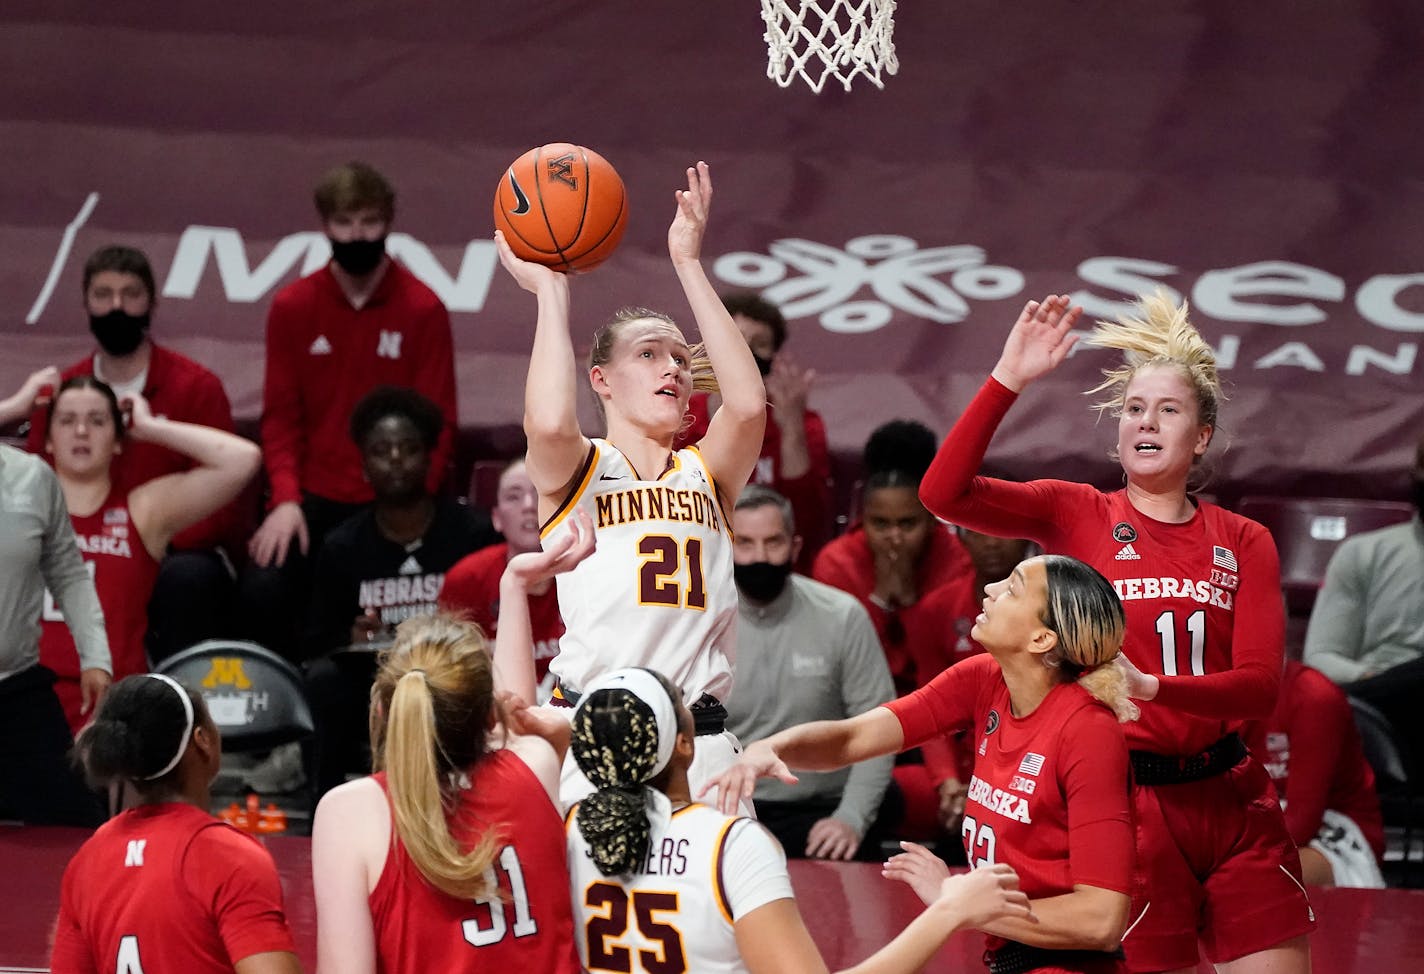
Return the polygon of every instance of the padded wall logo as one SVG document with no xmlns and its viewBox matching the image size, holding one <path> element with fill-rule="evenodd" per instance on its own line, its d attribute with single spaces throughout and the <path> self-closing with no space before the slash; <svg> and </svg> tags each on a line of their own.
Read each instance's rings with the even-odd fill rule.
<svg viewBox="0 0 1424 974">
<path fill-rule="evenodd" d="M 1255 332 L 1249 347 L 1238 334 L 1210 332 L 1219 369 L 1292 367 L 1311 372 L 1413 374 L 1418 360 L 1418 336 L 1424 332 L 1424 272 L 1373 275 L 1355 290 L 1350 312 L 1337 306 L 1351 299 L 1344 278 L 1321 269 L 1289 261 L 1267 260 L 1204 272 L 1191 282 L 1172 264 L 1132 257 L 1100 256 L 1081 260 L 1075 271 L 1084 286 L 1070 293 L 1071 301 L 1084 307 L 1086 319 L 1113 318 L 1131 311 L 1134 297 L 1161 289 L 1173 300 L 1189 299 L 1198 320 L 1274 325 L 1292 329 L 1329 322 L 1332 316 L 1352 313 L 1374 326 L 1397 335 L 1328 354 L 1301 340 L 1272 342 L 1270 333 Z M 757 291 L 781 308 L 788 319 L 815 317 L 826 331 L 849 334 L 871 332 L 887 326 L 898 311 L 929 321 L 951 324 L 966 320 L 973 301 L 994 301 L 1036 292 L 1022 271 L 989 261 L 985 249 L 971 244 L 922 248 L 911 237 L 883 234 L 851 238 L 841 248 L 796 237 L 772 241 L 765 254 L 746 251 L 726 254 L 714 261 L 713 274 L 728 284 Z"/>
</svg>

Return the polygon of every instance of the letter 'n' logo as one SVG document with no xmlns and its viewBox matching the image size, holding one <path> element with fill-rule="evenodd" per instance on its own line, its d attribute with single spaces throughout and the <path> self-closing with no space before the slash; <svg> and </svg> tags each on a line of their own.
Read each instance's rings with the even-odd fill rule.
<svg viewBox="0 0 1424 974">
<path fill-rule="evenodd" d="M 230 686 L 240 690 L 250 689 L 252 685 L 243 668 L 243 660 L 238 657 L 214 657 L 211 661 L 211 671 L 202 681 L 202 686 L 209 689 L 221 686 Z"/>
<path fill-rule="evenodd" d="M 547 174 L 550 179 L 562 182 L 572 190 L 578 190 L 578 182 L 573 169 L 576 157 L 574 153 L 566 153 L 566 154 L 549 159 L 547 163 Z"/>
<path fill-rule="evenodd" d="M 378 341 L 377 356 L 398 360 L 401 356 L 401 345 L 403 333 L 396 331 L 381 330 Z"/>
</svg>

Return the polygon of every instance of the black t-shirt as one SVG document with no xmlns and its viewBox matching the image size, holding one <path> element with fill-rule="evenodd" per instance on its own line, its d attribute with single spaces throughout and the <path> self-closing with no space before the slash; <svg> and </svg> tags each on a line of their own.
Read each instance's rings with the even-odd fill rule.
<svg viewBox="0 0 1424 974">
<path fill-rule="evenodd" d="M 466 555 L 500 540 L 485 512 L 439 496 L 431 524 L 422 538 L 405 546 L 386 539 L 378 530 L 373 509 L 367 508 L 338 525 L 327 536 L 317 560 L 308 628 L 308 656 L 321 655 L 348 645 L 354 620 L 370 608 L 391 629 L 406 618 L 433 613 L 446 571 Z"/>
</svg>

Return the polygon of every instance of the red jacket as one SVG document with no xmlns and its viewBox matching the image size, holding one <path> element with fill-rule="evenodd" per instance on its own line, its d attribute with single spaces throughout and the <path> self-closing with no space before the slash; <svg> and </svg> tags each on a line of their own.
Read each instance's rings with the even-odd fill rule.
<svg viewBox="0 0 1424 974">
<path fill-rule="evenodd" d="M 457 427 L 453 345 L 449 314 L 434 293 L 399 263 L 391 262 L 375 292 L 360 310 L 351 305 L 328 266 L 285 287 L 274 298 L 267 322 L 266 361 L 261 429 L 264 460 L 271 489 L 270 505 L 301 500 L 304 492 L 342 503 L 365 503 L 372 499 L 371 487 L 364 480 L 360 455 L 349 434 L 349 418 L 358 401 L 378 384 L 410 387 L 436 402 L 446 423 L 431 462 L 430 488 L 435 491 L 443 480 Z"/>
<path fill-rule="evenodd" d="M 215 428 L 228 432 L 235 430 L 230 403 L 219 378 L 207 368 L 182 355 L 154 343 L 143 394 L 156 416 Z M 194 463 L 183 455 L 154 444 L 126 441 L 110 468 L 115 488 L 125 491 L 160 476 L 191 469 Z M 173 548 L 185 550 L 213 548 L 224 542 L 235 552 L 240 551 L 246 539 L 247 522 L 238 500 L 177 535 L 171 543 Z M 46 409 L 38 409 L 32 414 L 27 449 L 45 455 Z M 63 372 L 62 381 L 80 375 L 94 375 L 94 357 L 90 354 Z"/>
</svg>

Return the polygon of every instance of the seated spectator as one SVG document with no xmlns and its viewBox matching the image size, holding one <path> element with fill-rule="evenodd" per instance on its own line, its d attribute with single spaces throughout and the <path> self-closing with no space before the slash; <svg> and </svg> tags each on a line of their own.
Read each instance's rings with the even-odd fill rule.
<svg viewBox="0 0 1424 974">
<path fill-rule="evenodd" d="M 865 472 L 861 522 L 826 546 L 816 558 L 812 577 L 854 595 L 865 606 L 879 636 L 899 694 L 909 693 L 937 674 L 929 672 L 922 681 L 915 672 L 901 613 L 927 594 L 957 578 L 973 575 L 973 567 L 962 543 L 925 509 L 918 496 L 919 483 L 936 451 L 936 438 L 928 428 L 914 421 L 895 420 L 878 427 L 867 440 L 862 460 Z"/>
<path fill-rule="evenodd" d="M 1365 700 L 1384 714 L 1415 757 L 1424 754 L 1424 626 L 1424 492 L 1424 440 L 1419 440 L 1410 481 L 1417 514 L 1408 522 L 1346 538 L 1332 555 L 1321 590 L 1314 604 L 1306 634 L 1303 662 L 1325 674 L 1349 695 Z"/>
<path fill-rule="evenodd" d="M 853 596 L 792 571 L 799 544 L 791 503 L 770 488 L 750 484 L 740 495 L 733 510 L 734 570 L 740 600 L 735 692 L 728 707 L 728 727 L 741 741 L 759 740 L 794 725 L 815 720 L 837 720 L 863 713 L 894 698 L 889 671 L 865 610 Z M 792 858 L 880 860 L 880 830 L 873 831 L 891 776 L 893 757 L 886 755 L 838 771 L 803 773 L 794 786 L 771 778 L 758 781 L 755 797 L 757 816 Z"/>
<path fill-rule="evenodd" d="M 210 786 L 221 764 L 221 738 L 201 696 L 164 675 L 131 676 L 115 683 L 95 722 L 80 737 L 79 752 L 94 783 L 138 800 L 87 839 L 65 870 L 50 966 L 54 974 L 106 971 L 132 972 L 181 971 L 200 974 L 301 974 L 285 912 L 281 882 L 272 858 L 262 844 L 210 815 Z"/>
<path fill-rule="evenodd" d="M 54 674 L 39 663 L 40 622 L 46 588 L 53 593 L 78 646 L 81 707 L 86 713 L 100 702 L 110 683 L 112 667 L 102 613 L 93 580 L 85 569 L 56 475 L 40 458 L 0 444 L 0 495 L 4 512 L 0 519 L 0 816 L 38 825 L 98 826 L 103 820 L 102 806 L 67 759 L 73 741 L 53 686 Z"/>
<path fill-rule="evenodd" d="M 790 500 L 803 536 L 802 550 L 795 569 L 808 573 L 817 553 L 830 537 L 831 500 L 830 460 L 824 423 L 819 414 L 807 408 L 807 398 L 816 373 L 801 368 L 782 351 L 788 335 L 786 319 L 775 305 L 750 292 L 724 295 L 723 303 L 745 337 L 765 380 L 768 409 L 760 458 L 749 483 L 769 486 Z M 690 427 L 678 438 L 676 447 L 700 441 L 707 432 L 711 409 L 708 393 L 696 393 L 689 402 Z"/>
<path fill-rule="evenodd" d="M 157 301 L 153 271 L 145 254 L 134 248 L 116 245 L 100 248 L 87 259 L 82 275 L 83 300 L 97 348 L 48 383 L 52 391 L 63 381 L 84 374 L 107 383 L 119 399 L 142 394 L 155 416 L 234 433 L 232 409 L 220 379 L 206 367 L 152 340 L 150 332 Z M 150 623 L 146 641 L 149 655 L 157 661 L 204 639 L 230 634 L 235 587 L 233 566 L 242 554 L 252 520 L 236 499 L 175 535 L 160 562 L 147 615 Z M 155 478 L 192 469 L 192 459 L 157 443 L 133 441 L 113 460 L 112 475 L 120 489 L 135 487 Z M 47 402 L 36 402 L 31 417 L 27 447 L 33 453 L 44 452 Z"/>
<path fill-rule="evenodd" d="M 445 573 L 466 555 L 497 540 L 486 515 L 447 496 L 431 495 L 427 476 L 444 421 L 438 406 L 415 391 L 397 387 L 379 387 L 360 400 L 350 419 L 350 436 L 357 446 L 375 501 L 330 532 L 317 558 L 305 650 L 313 658 L 344 648 L 371 649 L 387 646 L 397 625 L 406 619 L 435 612 Z M 375 656 L 368 654 L 342 665 L 329 658 L 315 661 L 308 667 L 309 689 L 318 723 L 321 789 L 340 783 L 347 771 L 368 771 L 362 743 Z"/>
<path fill-rule="evenodd" d="M 1287 660 L 1276 708 L 1269 720 L 1248 722 L 1243 735 L 1271 776 L 1282 805 L 1291 837 L 1299 849 L 1304 881 L 1310 885 L 1382 888 L 1385 884 L 1379 865 L 1385 849 L 1384 827 L 1372 769 L 1366 760 L 1350 704 L 1343 692 L 1320 673 L 1299 662 Z"/>
<path fill-rule="evenodd" d="M 309 594 L 311 565 L 327 533 L 372 500 L 372 487 L 364 478 L 361 457 L 348 435 L 349 417 L 360 399 L 379 384 L 411 387 L 437 404 L 445 426 L 430 458 L 426 487 L 434 494 L 444 479 L 457 422 L 452 338 L 448 313 L 431 289 L 386 255 L 385 244 L 395 213 L 395 193 L 389 182 L 369 165 L 354 161 L 327 172 L 314 191 L 321 227 L 332 244 L 332 260 L 324 268 L 283 288 L 275 296 L 268 316 L 261 444 L 270 488 L 269 513 L 248 544 L 253 564 L 243 580 L 243 598 L 252 638 L 292 657 L 299 655 L 292 620 L 300 619 Z"/>
<path fill-rule="evenodd" d="M 540 550 L 540 528 L 537 512 L 537 494 L 522 458 L 510 463 L 500 475 L 495 504 L 490 514 L 493 526 L 505 540 L 484 548 L 462 559 L 446 573 L 439 597 L 440 608 L 462 615 L 475 622 L 490 639 L 496 636 L 505 567 L 517 555 Z M 552 692 L 552 678 L 548 676 L 549 663 L 557 654 L 564 625 L 559 612 L 556 587 L 550 577 L 530 587 L 526 596 L 533 629 L 533 646 L 539 702 L 546 701 Z"/>
<path fill-rule="evenodd" d="M 154 416 L 145 398 L 133 392 L 121 403 L 109 386 L 91 375 L 78 375 L 62 383 L 48 408 L 44 424 L 46 453 L 50 453 L 78 543 L 92 576 L 102 605 L 115 679 L 147 672 L 145 645 L 147 611 L 162 557 L 174 535 L 214 514 L 237 497 L 259 468 L 260 452 L 252 442 L 221 430 Z M 40 643 L 41 662 L 58 676 L 55 687 L 71 730 L 78 731 L 85 721 L 81 661 L 61 612 L 46 604 Z M 162 448 L 189 461 L 188 469 L 155 477 L 135 486 L 127 486 L 111 472 L 115 461 L 129 443 Z M 129 430 L 124 427 L 124 405 L 130 414 Z"/>
</svg>

